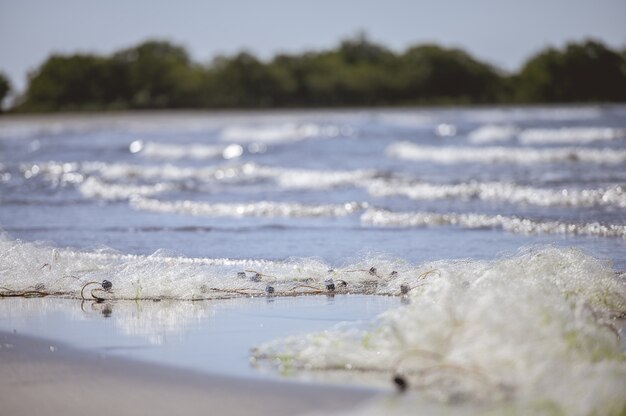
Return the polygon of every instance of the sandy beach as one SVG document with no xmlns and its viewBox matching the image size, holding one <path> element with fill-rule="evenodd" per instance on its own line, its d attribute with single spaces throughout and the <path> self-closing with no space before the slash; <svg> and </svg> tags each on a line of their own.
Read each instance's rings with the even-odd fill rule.
<svg viewBox="0 0 626 416">
<path fill-rule="evenodd" d="M 348 409 L 375 395 L 373 390 L 270 381 L 257 381 L 209 375 L 162 366 L 154 365 L 77 350 L 54 341 L 29 337 L 9 332 L 0 332 L 0 399 L 2 415 L 41 415 L 45 414 L 80 415 L 87 413 L 93 415 L 130 414 L 166 415 L 205 412 L 218 415 L 292 415 L 313 412 Z"/>
</svg>

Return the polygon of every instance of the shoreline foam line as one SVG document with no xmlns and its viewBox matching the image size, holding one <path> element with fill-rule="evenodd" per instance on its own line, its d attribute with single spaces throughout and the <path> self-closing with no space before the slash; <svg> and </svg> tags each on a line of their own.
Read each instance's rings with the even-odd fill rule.
<svg viewBox="0 0 626 416">
<path fill-rule="evenodd" d="M 401 294 L 401 285 L 414 280 L 429 270 L 427 265 L 410 265 L 406 261 L 379 257 L 365 258 L 357 262 L 338 268 L 317 259 L 293 259 L 284 261 L 213 259 L 176 257 L 160 252 L 148 256 L 103 252 L 88 252 L 70 249 L 59 249 L 50 246 L 13 240 L 0 240 L 0 297 L 63 296 L 91 300 L 106 299 L 165 299 L 198 300 L 244 296 L 292 296 L 322 294 L 367 294 L 394 295 Z"/>
<path fill-rule="evenodd" d="M 441 414 L 516 414 L 621 415 L 626 408 L 626 359 L 616 317 L 626 318 L 626 282 L 623 276 L 616 276 L 608 263 L 592 258 L 575 249 L 525 249 L 515 255 L 490 261 L 459 260 L 434 262 L 431 266 L 438 271 L 421 280 L 406 293 L 404 305 L 385 312 L 366 325 L 350 323 L 322 332 L 293 336 L 263 344 L 251 351 L 256 363 L 283 371 L 341 380 L 372 377 L 388 384 L 422 393 L 432 405 L 440 403 Z M 418 408 L 415 396 L 407 396 L 406 407 L 382 406 L 386 414 L 413 414 Z M 358 414 L 380 414 L 373 411 Z"/>
</svg>

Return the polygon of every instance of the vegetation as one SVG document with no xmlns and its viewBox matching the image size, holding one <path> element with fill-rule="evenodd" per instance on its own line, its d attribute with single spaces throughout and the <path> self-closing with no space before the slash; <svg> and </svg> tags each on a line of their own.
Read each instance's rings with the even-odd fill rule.
<svg viewBox="0 0 626 416">
<path fill-rule="evenodd" d="M 624 51 L 613 51 L 596 41 L 568 45 L 562 50 L 546 49 L 530 59 L 517 74 L 508 75 L 460 50 L 431 45 L 414 46 L 401 53 L 396 53 L 361 36 L 341 42 L 336 49 L 292 55 L 278 55 L 268 62 L 261 61 L 250 53 L 242 52 L 232 56 L 220 56 L 207 65 L 195 64 L 182 47 L 163 41 L 149 41 L 107 56 L 78 54 L 69 56 L 53 55 L 30 76 L 27 90 L 13 110 L 18 111 L 47 111 L 179 108 L 236 108 L 372 106 L 425 104 L 516 103 L 593 102 L 626 101 L 626 56 Z M 0 98 L 6 93 L 0 77 Z"/>
<path fill-rule="evenodd" d="M 525 64 L 517 78 L 515 85 L 517 99 L 524 102 L 567 102 L 604 101 L 613 102 L 626 100 L 626 57 L 622 54 L 610 50 L 600 43 L 591 41 L 580 44 L 570 44 L 562 51 L 548 49 L 540 53 L 531 59 Z"/>
<path fill-rule="evenodd" d="M 9 92 L 11 88 L 10 89 L 10 84 L 8 80 L 4 74 L 0 73 L 0 113 L 2 113 L 3 109 L 2 103 L 3 104 L 5 98 Z"/>
</svg>

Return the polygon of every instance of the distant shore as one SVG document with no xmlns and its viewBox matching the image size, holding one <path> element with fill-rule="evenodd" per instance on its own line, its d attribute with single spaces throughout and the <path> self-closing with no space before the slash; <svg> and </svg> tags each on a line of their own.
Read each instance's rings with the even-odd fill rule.
<svg viewBox="0 0 626 416">
<path fill-rule="evenodd" d="M 14 112 L 102 111 L 136 109 L 253 109 L 375 107 L 418 105 L 441 105 L 626 102 L 626 51 L 612 49 L 593 39 L 568 44 L 562 49 L 547 48 L 534 55 L 516 73 L 509 73 L 476 58 L 464 50 L 432 44 L 416 44 L 399 53 L 361 36 L 341 41 L 336 48 L 320 51 L 308 51 L 298 54 L 280 54 L 263 61 L 245 50 L 233 56 L 222 56 L 209 63 L 193 62 L 185 47 L 162 40 L 151 40 L 108 55 L 85 54 L 53 55 L 33 71 L 23 94 L 13 91 L 13 102 L 8 110 Z M 0 73 L 0 104 L 11 90 L 10 81 Z"/>
<path fill-rule="evenodd" d="M 157 117 L 167 114 L 186 116 L 198 116 L 218 114 L 223 115 L 243 116 L 253 114 L 265 115 L 280 114 L 296 115 L 317 114 L 342 114 L 354 112 L 382 112 L 413 111 L 426 112 L 430 111 L 485 110 L 495 109 L 502 110 L 527 109 L 549 109 L 608 108 L 617 108 L 626 106 L 626 99 L 622 102 L 586 102 L 542 103 L 502 103 L 480 104 L 435 104 L 413 105 L 363 106 L 318 107 L 258 108 L 173 108 L 151 109 L 123 109 L 77 110 L 40 112 L 23 112 L 11 111 L 0 113 L 0 122 L 12 119 L 34 119 L 83 118 L 88 118 L 98 117 L 102 118 L 117 117 Z"/>
</svg>

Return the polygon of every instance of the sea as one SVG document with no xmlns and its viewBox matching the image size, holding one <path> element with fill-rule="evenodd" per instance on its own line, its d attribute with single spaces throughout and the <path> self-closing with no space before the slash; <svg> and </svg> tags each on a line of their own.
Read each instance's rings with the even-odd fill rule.
<svg viewBox="0 0 626 416">
<path fill-rule="evenodd" d="M 493 107 L 184 112 L 142 112 L 37 116 L 11 115 L 0 117 L 0 239 L 0 327 L 158 362 L 247 376 L 296 377 L 307 374 L 318 380 L 369 380 L 382 385 L 415 387 L 424 403 L 463 404 L 512 407 L 521 412 L 556 409 L 567 414 L 612 414 L 626 409 L 626 368 L 623 321 L 626 310 L 626 105 Z M 202 350 L 215 359 L 198 359 Z"/>
</svg>

